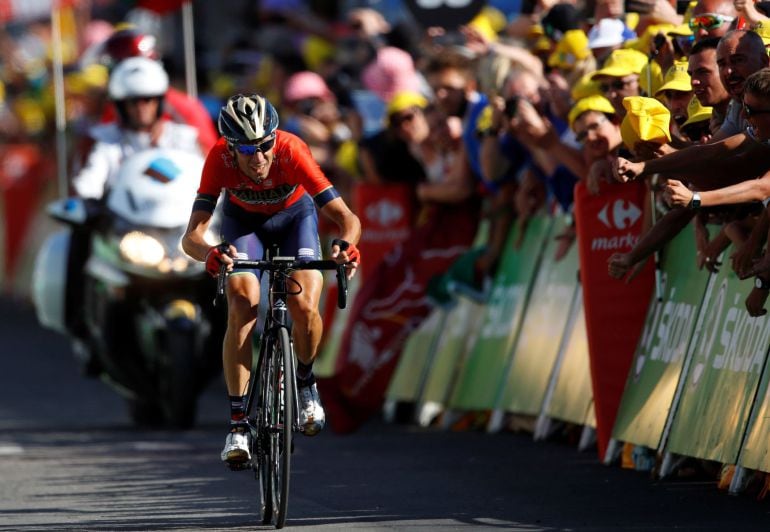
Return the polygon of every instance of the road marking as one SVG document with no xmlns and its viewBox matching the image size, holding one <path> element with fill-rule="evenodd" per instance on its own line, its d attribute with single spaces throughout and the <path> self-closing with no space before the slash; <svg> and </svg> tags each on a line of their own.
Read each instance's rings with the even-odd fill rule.
<svg viewBox="0 0 770 532">
<path fill-rule="evenodd" d="M 9 456 L 22 454 L 25 452 L 23 446 L 13 443 L 0 443 L 0 456 Z"/>
</svg>

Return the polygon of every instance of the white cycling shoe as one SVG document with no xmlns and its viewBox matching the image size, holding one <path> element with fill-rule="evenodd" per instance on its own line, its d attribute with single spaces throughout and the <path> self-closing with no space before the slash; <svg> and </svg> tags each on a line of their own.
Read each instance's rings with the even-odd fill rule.
<svg viewBox="0 0 770 532">
<path fill-rule="evenodd" d="M 232 465 L 240 465 L 246 463 L 251 459 L 250 448 L 250 435 L 248 431 L 244 432 L 236 431 L 228 434 L 224 448 L 221 454 L 222 461 Z"/>
<path fill-rule="evenodd" d="M 313 436 L 319 433 L 325 427 L 325 413 L 320 401 L 316 384 L 314 383 L 308 386 L 299 387 L 298 390 L 300 409 L 299 410 L 299 421 L 305 435 L 309 436 Z"/>
</svg>

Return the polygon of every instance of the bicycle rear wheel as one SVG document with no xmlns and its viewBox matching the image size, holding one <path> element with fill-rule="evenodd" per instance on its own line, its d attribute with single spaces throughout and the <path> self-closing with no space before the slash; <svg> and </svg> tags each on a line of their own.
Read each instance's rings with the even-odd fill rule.
<svg viewBox="0 0 770 532">
<path fill-rule="evenodd" d="M 291 451 L 293 431 L 295 394 L 295 388 L 292 353 L 288 330 L 281 327 L 274 338 L 268 364 L 272 368 L 268 387 L 269 391 L 265 408 L 267 412 L 266 443 L 264 459 L 260 461 L 261 486 L 264 490 L 262 499 L 271 501 L 263 506 L 263 524 L 268 524 L 274 519 L 276 528 L 283 528 L 287 517 L 289 488 Z"/>
</svg>

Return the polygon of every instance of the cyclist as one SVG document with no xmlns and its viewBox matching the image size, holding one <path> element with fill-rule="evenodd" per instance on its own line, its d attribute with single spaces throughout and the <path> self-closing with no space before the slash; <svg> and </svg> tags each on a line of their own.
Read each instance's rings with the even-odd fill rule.
<svg viewBox="0 0 770 532">
<path fill-rule="evenodd" d="M 332 256 L 338 263 L 353 262 L 347 276 L 352 277 L 360 260 L 356 246 L 361 234 L 360 220 L 350 210 L 314 160 L 307 145 L 295 135 L 277 129 L 279 119 L 276 110 L 268 100 L 258 94 L 246 95 L 238 94 L 230 98 L 219 112 L 218 127 L 222 136 L 206 157 L 197 198 L 194 203 L 187 232 L 182 241 L 184 250 L 192 257 L 206 263 L 207 272 L 215 276 L 223 264 L 232 269 L 232 258 L 259 260 L 266 249 L 275 244 L 283 255 L 309 260 L 322 259 L 317 227 L 318 217 L 315 206 L 339 227 L 341 238 L 333 241 Z M 228 324 L 223 347 L 223 365 L 231 412 L 231 425 L 221 457 L 227 463 L 238 464 L 250 460 L 249 435 L 245 411 L 246 395 L 252 360 L 251 335 L 256 322 L 260 291 L 259 280 L 253 271 L 237 271 L 230 278 L 227 291 Z M 325 414 L 319 399 L 312 368 L 322 333 L 322 320 L 318 309 L 323 280 L 319 271 L 296 271 L 291 275 L 302 287 L 301 292 L 288 297 L 287 305 L 293 322 L 292 336 L 297 358 L 297 384 L 300 401 L 300 422 L 306 435 L 316 435 L 325 425 Z M 221 228 L 222 244 L 213 247 L 203 239 L 222 188 L 226 191 Z"/>
</svg>

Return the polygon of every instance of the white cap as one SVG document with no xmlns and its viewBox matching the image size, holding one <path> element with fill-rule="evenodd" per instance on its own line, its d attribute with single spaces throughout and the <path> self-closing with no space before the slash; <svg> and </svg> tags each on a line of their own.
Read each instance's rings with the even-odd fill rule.
<svg viewBox="0 0 770 532">
<path fill-rule="evenodd" d="M 626 29 L 624 24 L 621 20 L 609 18 L 603 18 L 591 28 L 588 34 L 589 43 L 588 45 L 590 49 L 616 46 L 622 44 L 626 39 L 625 35 Z"/>
</svg>

